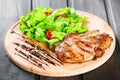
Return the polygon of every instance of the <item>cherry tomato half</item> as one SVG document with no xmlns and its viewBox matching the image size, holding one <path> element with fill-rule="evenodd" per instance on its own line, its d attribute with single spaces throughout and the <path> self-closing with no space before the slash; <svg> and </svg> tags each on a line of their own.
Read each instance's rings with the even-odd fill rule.
<svg viewBox="0 0 120 80">
<path fill-rule="evenodd" d="M 53 31 L 52 30 L 48 30 L 47 32 L 46 30 L 46 35 L 48 39 L 52 39 L 52 33 Z"/>
</svg>

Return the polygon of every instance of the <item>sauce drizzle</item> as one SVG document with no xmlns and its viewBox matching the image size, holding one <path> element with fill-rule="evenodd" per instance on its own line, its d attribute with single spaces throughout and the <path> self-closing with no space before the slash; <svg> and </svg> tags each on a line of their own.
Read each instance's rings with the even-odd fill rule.
<svg viewBox="0 0 120 80">
<path fill-rule="evenodd" d="M 19 51 L 16 47 L 15 50 L 19 53 L 14 53 L 17 55 L 27 60 L 33 64 L 45 70 L 45 69 L 40 62 L 37 61 L 39 60 L 37 60 L 33 57 L 32 56 L 25 53 L 20 50 Z"/>
<path fill-rule="evenodd" d="M 16 33 L 16 32 L 12 30 L 10 33 L 13 34 L 13 33 L 17 35 L 23 37 L 21 38 L 16 38 L 18 39 L 31 46 L 29 47 L 24 44 L 21 44 L 17 42 L 13 42 L 13 44 L 17 46 L 22 48 L 24 50 L 28 52 L 29 53 L 26 53 L 22 51 L 17 48 L 15 48 L 15 52 L 16 51 L 18 52 L 16 53 L 15 54 L 27 60 L 33 64 L 43 69 L 44 71 L 45 69 L 42 64 L 46 65 L 47 66 L 49 65 L 46 63 L 49 63 L 55 66 L 58 65 L 59 66 L 64 64 L 58 59 L 52 55 L 47 51 L 39 46 L 40 45 L 34 44 L 30 41 L 29 41 L 27 37 L 18 33 Z"/>
</svg>

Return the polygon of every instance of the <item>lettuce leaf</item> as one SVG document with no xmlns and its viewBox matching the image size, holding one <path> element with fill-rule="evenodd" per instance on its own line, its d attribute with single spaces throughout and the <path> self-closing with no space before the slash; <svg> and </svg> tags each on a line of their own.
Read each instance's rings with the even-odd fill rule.
<svg viewBox="0 0 120 80">
<path fill-rule="evenodd" d="M 30 29 L 27 34 L 27 36 L 31 39 L 35 39 L 35 34 L 36 28 L 30 28 Z"/>
<path fill-rule="evenodd" d="M 26 25 L 24 16 L 21 16 L 20 19 L 20 25 L 19 30 L 24 34 L 25 34 L 29 31 L 29 27 Z"/>
<path fill-rule="evenodd" d="M 76 33 L 80 34 L 88 31 L 88 27 L 82 23 L 86 20 L 87 20 L 89 19 L 85 16 L 80 16 L 77 14 L 75 9 L 68 7 L 55 10 L 52 10 L 52 8 L 48 8 L 38 7 L 37 8 L 28 13 L 26 16 L 21 16 L 20 19 L 20 25 L 19 30 L 20 30 L 22 34 L 26 34 L 30 39 L 36 40 L 44 43 L 48 43 L 49 47 L 52 48 L 53 48 L 55 44 L 63 40 L 64 40 L 64 36 L 71 33 Z M 48 30 L 52 30 L 53 32 L 52 31 L 52 36 L 53 38 L 49 40 L 47 37 L 46 33 Z M 46 15 L 46 11 L 47 13 L 51 13 L 50 15 Z M 64 14 L 66 17 L 61 16 L 61 14 Z"/>
<path fill-rule="evenodd" d="M 59 39 L 61 42 L 64 38 L 65 34 L 64 32 L 53 31 L 52 33 L 52 37 L 55 38 Z"/>
<path fill-rule="evenodd" d="M 44 30 L 40 28 L 37 28 L 35 34 L 35 40 L 46 43 L 48 39 L 46 37 Z"/>
<path fill-rule="evenodd" d="M 59 42 L 59 39 L 55 38 L 57 39 L 52 39 L 48 41 L 49 47 L 51 49 L 53 49 L 55 44 Z"/>
</svg>

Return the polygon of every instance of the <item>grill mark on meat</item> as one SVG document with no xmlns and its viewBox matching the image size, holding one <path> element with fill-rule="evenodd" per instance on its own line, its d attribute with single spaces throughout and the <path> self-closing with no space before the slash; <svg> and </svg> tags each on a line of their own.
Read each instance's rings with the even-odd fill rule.
<svg viewBox="0 0 120 80">
<path fill-rule="evenodd" d="M 79 41 L 76 45 L 82 50 L 85 52 L 92 54 L 93 54 L 93 48 L 92 47 L 88 47 L 83 44 L 80 42 Z"/>
<path fill-rule="evenodd" d="M 88 42 L 82 44 L 84 44 L 84 45 L 90 48 L 92 48 Z M 82 43 L 82 42 L 81 41 L 81 43 Z"/>
</svg>

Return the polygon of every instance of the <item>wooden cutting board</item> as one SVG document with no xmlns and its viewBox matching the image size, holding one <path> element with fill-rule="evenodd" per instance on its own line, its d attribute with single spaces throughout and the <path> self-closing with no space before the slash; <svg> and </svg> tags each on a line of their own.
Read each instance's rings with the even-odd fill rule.
<svg viewBox="0 0 120 80">
<path fill-rule="evenodd" d="M 11 34 L 11 31 L 14 29 L 15 32 L 20 34 L 19 29 L 19 22 L 16 22 L 9 30 L 6 35 L 5 42 L 5 48 L 7 56 L 17 65 L 21 68 L 30 72 L 41 75 L 47 76 L 60 77 L 71 76 L 81 74 L 88 72 L 97 68 L 106 62 L 111 56 L 112 55 L 115 48 L 115 36 L 111 28 L 105 21 L 98 17 L 89 13 L 82 11 L 77 11 L 77 13 L 81 16 L 87 16 L 89 18 L 87 26 L 89 27 L 89 30 L 100 30 L 101 33 L 106 32 L 104 33 L 108 33 L 113 39 L 113 42 L 111 46 L 106 50 L 104 55 L 96 60 L 93 61 L 89 61 L 84 63 L 80 63 L 72 64 L 64 63 L 64 64 L 59 66 L 55 66 L 50 64 L 47 64 L 50 66 L 46 66 L 44 65 L 45 70 L 38 67 L 26 60 L 19 56 L 14 53 L 16 53 L 15 49 L 16 47 L 19 48 L 12 43 L 14 42 L 18 42 L 22 44 L 22 43 L 25 44 L 18 39 L 19 38 L 21 38 L 21 36 L 15 34 Z M 42 44 L 39 44 L 43 47 L 46 48 L 46 46 Z"/>
</svg>

